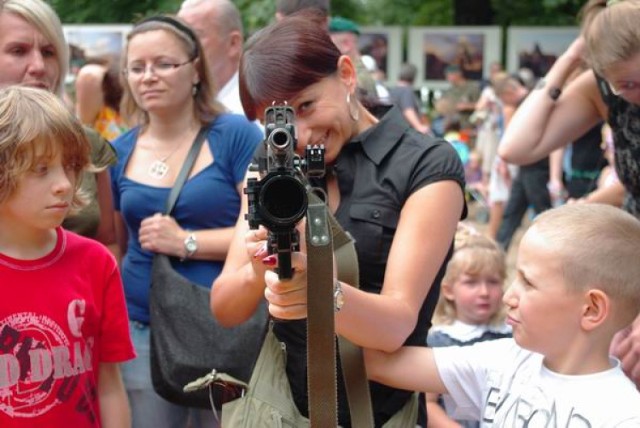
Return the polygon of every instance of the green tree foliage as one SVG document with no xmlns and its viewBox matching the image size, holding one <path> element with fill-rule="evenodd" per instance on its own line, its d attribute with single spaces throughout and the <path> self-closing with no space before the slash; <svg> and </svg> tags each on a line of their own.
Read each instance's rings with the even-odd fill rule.
<svg viewBox="0 0 640 428">
<path fill-rule="evenodd" d="M 93 0 L 48 0 L 51 5 L 60 17 L 63 23 L 92 24 L 98 24 L 115 23 L 122 24 L 131 23 L 145 16 L 157 13 L 175 13 L 179 7 L 181 0 L 103 0 L 99 1 Z"/>
<path fill-rule="evenodd" d="M 363 25 L 389 25 L 412 26 L 453 25 L 455 13 L 453 0 L 332 0 L 332 13 L 352 19 Z M 176 13 L 182 0 L 48 0 L 60 16 L 64 23 L 131 23 L 142 17 L 155 13 Z M 573 25 L 577 24 L 576 15 L 585 0 L 492 0 L 494 12 L 494 25 L 506 26 L 511 25 Z M 234 0 L 242 14 L 247 33 L 251 33 L 272 21 L 275 9 L 275 0 Z"/>
<path fill-rule="evenodd" d="M 534 1 L 492 0 L 493 6 L 495 13 L 495 24 L 505 27 L 511 25 L 529 25 L 534 26 L 538 25 L 559 26 L 569 26 L 578 24 L 577 15 L 581 7 L 586 2 L 583 0 L 538 0 Z"/>
<path fill-rule="evenodd" d="M 367 25 L 390 25 L 413 26 L 442 25 L 450 25 L 453 21 L 453 5 L 451 0 L 394 0 L 392 4 L 387 0 L 367 0 L 362 16 L 358 21 Z"/>
</svg>

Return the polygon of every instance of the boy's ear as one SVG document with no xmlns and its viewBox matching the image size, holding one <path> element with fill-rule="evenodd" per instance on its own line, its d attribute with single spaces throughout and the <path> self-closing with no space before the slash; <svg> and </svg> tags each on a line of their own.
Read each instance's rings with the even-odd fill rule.
<svg viewBox="0 0 640 428">
<path fill-rule="evenodd" d="M 609 318 L 611 307 L 611 302 L 608 295 L 601 290 L 597 289 L 590 289 L 585 295 L 585 301 L 581 321 L 581 327 L 587 331 L 591 331 L 603 324 L 605 320 Z"/>
</svg>

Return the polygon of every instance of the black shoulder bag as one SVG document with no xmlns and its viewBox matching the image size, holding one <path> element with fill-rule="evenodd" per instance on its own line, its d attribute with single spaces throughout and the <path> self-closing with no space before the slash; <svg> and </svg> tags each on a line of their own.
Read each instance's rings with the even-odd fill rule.
<svg viewBox="0 0 640 428">
<path fill-rule="evenodd" d="M 195 284 L 174 270 L 168 256 L 159 253 L 154 256 L 151 278 L 150 305 L 150 362 L 153 387 L 159 395 L 171 402 L 188 407 L 210 408 L 214 405 L 218 408 L 229 398 L 217 389 L 184 392 L 183 387 L 192 380 L 210 373 L 212 369 L 229 374 L 240 380 L 249 380 L 265 334 L 268 321 L 268 312 L 265 304 L 261 305 L 251 319 L 240 325 L 230 328 L 220 326 L 210 312 L 210 290 Z M 192 169 L 209 129 L 202 126 L 194 141 L 167 201 L 166 214 L 170 216 L 182 188 Z"/>
</svg>

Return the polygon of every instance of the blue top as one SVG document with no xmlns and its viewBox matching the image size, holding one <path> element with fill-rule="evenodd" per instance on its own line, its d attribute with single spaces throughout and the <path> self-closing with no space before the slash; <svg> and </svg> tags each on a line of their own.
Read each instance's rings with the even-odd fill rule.
<svg viewBox="0 0 640 428">
<path fill-rule="evenodd" d="M 239 213 L 241 200 L 236 187 L 242 182 L 253 153 L 263 137 L 258 128 L 241 115 L 231 114 L 221 114 L 213 121 L 207 136 L 207 141 L 214 159 L 213 163 L 187 180 L 175 205 L 173 216 L 182 228 L 194 230 L 229 227 L 234 226 Z M 122 261 L 121 271 L 130 319 L 145 323 L 149 323 L 149 297 L 151 266 L 154 253 L 141 249 L 138 233 L 141 220 L 165 210 L 170 188 L 152 186 L 131 180 L 123 174 L 136 144 L 139 128 L 134 128 L 116 139 L 114 143 L 119 161 L 111 170 L 111 175 L 115 210 L 121 212 L 128 231 L 127 251 Z M 209 288 L 222 269 L 223 261 L 189 260 L 182 262 L 172 258 L 173 267 L 188 279 Z"/>
</svg>

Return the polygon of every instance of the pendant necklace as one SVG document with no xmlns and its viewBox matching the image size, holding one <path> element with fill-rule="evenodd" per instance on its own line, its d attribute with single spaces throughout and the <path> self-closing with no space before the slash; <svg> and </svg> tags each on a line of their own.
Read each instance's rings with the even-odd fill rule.
<svg viewBox="0 0 640 428">
<path fill-rule="evenodd" d="M 173 151 L 163 158 L 158 157 L 153 149 L 152 152 L 156 159 L 150 166 L 148 170 L 148 175 L 152 178 L 156 180 L 160 180 L 166 176 L 170 168 L 166 162 L 182 145 L 178 145 Z"/>
</svg>

